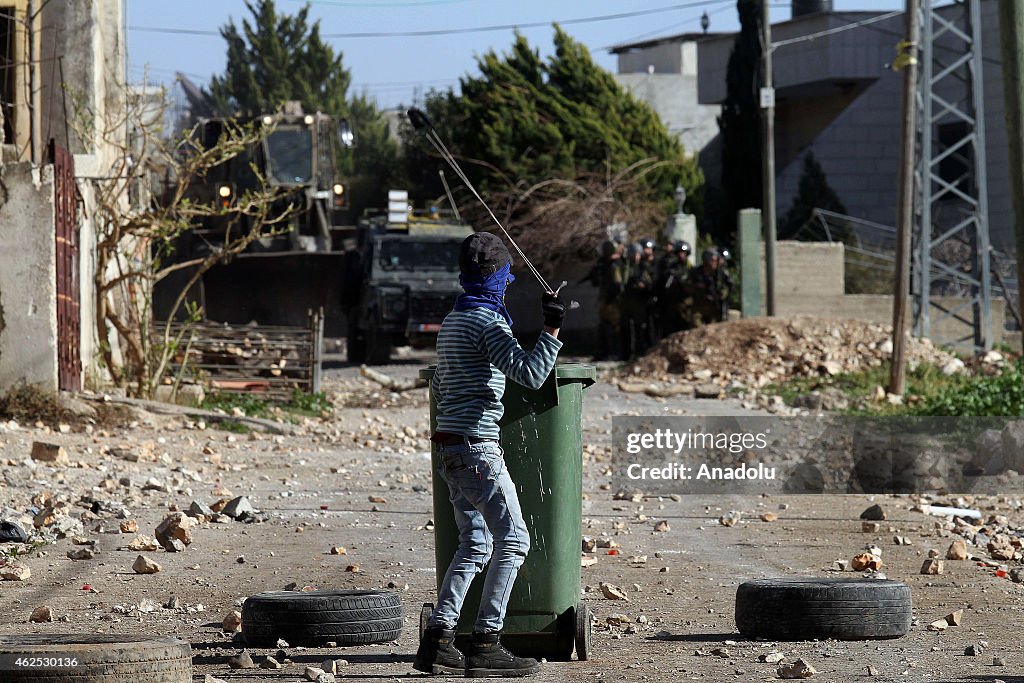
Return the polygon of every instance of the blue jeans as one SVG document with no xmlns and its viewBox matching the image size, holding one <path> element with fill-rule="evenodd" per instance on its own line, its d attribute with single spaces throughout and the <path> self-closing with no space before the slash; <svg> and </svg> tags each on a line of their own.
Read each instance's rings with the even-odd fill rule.
<svg viewBox="0 0 1024 683">
<path fill-rule="evenodd" d="M 438 603 L 429 620 L 429 626 L 452 629 L 456 627 L 464 601 L 474 577 L 489 563 L 474 631 L 480 633 L 496 633 L 501 631 L 510 594 L 518 572 L 529 550 L 530 540 L 514 485 L 505 466 L 502 450 L 496 441 L 473 444 L 462 443 L 441 448 L 438 472 L 448 485 L 456 523 L 459 531 L 459 546 L 444 578 L 438 597 Z"/>
</svg>

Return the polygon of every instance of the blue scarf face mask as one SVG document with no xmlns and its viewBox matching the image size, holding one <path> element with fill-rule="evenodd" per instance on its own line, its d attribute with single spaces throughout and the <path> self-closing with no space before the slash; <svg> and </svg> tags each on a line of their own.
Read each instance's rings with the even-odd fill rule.
<svg viewBox="0 0 1024 683">
<path fill-rule="evenodd" d="M 465 311 L 474 308 L 485 308 L 496 312 L 503 316 L 509 326 L 512 327 L 512 320 L 504 302 L 507 285 L 515 281 L 515 276 L 510 273 L 511 263 L 506 263 L 503 267 L 488 277 L 475 277 L 465 274 L 460 275 L 460 283 L 465 291 L 457 299 L 454 307 L 454 311 Z"/>
</svg>

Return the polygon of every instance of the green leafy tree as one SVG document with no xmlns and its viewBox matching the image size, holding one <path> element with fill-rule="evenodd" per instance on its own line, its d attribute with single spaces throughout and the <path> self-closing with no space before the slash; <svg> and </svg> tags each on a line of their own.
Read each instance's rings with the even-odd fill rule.
<svg viewBox="0 0 1024 683">
<path fill-rule="evenodd" d="M 335 117 L 348 119 L 356 135 L 356 147 L 340 153 L 339 166 L 349 177 L 350 201 L 355 215 L 366 205 L 381 205 L 397 165 L 397 147 L 387 134 L 387 124 L 373 102 L 362 95 L 350 96 L 351 73 L 343 64 L 343 56 L 321 38 L 319 21 L 309 21 L 309 3 L 293 15 L 278 13 L 273 0 L 247 0 L 246 4 L 252 19 L 243 19 L 239 28 L 232 20 L 220 29 L 227 44 L 227 65 L 225 74 L 212 77 L 208 93 L 219 115 L 228 116 L 238 113 L 254 115 L 279 109 L 285 101 L 300 101 L 305 111 L 320 111 Z"/>
<path fill-rule="evenodd" d="M 813 152 L 808 152 L 803 158 L 803 169 L 797 192 L 792 205 L 779 224 L 779 236 L 783 239 L 793 238 L 811 219 L 815 208 L 822 209 L 842 214 L 848 211 L 834 190 L 829 184 L 825 172 L 814 156 Z"/>
<path fill-rule="evenodd" d="M 742 208 L 762 208 L 761 155 L 761 127 L 758 92 L 759 83 L 760 39 L 760 2 L 765 0 L 737 0 L 737 9 L 741 26 L 727 65 L 727 94 L 718 122 L 722 139 L 721 186 L 712 227 L 713 232 L 721 239 L 731 240 L 736 229 L 737 213 Z"/>
<path fill-rule="evenodd" d="M 556 25 L 553 55 L 546 60 L 518 33 L 509 53 L 500 56 L 492 50 L 477 59 L 479 74 L 463 76 L 459 95 L 451 90 L 430 92 L 424 106 L 443 140 L 447 142 L 476 186 L 527 241 L 535 238 L 550 249 L 552 237 L 569 237 L 583 254 L 602 238 L 605 223 L 623 219 L 637 232 L 656 233 L 674 204 L 673 192 L 677 182 L 686 187 L 690 211 L 701 212 L 703 177 L 694 158 L 687 156 L 677 138 L 669 134 L 653 109 L 620 87 L 611 74 L 595 64 L 587 49 Z M 407 177 L 417 191 L 433 198 L 444 195 L 437 175 L 442 163 L 418 134 L 404 130 L 404 154 Z M 472 200 L 452 181 L 459 207 L 480 218 Z"/>
</svg>

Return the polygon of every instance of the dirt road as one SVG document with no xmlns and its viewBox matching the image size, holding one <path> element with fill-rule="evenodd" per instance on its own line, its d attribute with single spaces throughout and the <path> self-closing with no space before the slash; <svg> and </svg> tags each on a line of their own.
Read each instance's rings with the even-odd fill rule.
<svg viewBox="0 0 1024 683">
<path fill-rule="evenodd" d="M 420 604 L 434 598 L 432 533 L 423 527 L 431 520 L 425 391 L 392 396 L 359 378 L 356 368 L 338 367 L 328 371 L 328 387 L 348 398 L 331 420 L 310 421 L 297 436 L 279 437 L 204 429 L 183 419 L 140 415 L 134 427 L 102 433 L 56 433 L 26 425 L 0 430 L 0 506 L 25 511 L 43 490 L 66 495 L 76 517 L 86 509 L 75 505 L 82 495 L 122 502 L 148 535 L 172 506 L 184 510 L 191 503 L 245 494 L 270 519 L 262 523 L 203 523 L 185 553 L 143 552 L 163 565 L 159 574 L 137 575 L 130 568 L 138 553 L 123 549 L 134 535 L 118 533 L 118 520 L 86 513 L 82 537 L 96 541 L 96 558 L 74 562 L 65 556 L 75 545 L 65 538 L 21 558 L 33 571 L 28 581 L 0 581 L 0 602 L 5 612 L 0 634 L 61 633 L 175 634 L 193 643 L 196 682 L 208 673 L 227 681 L 298 681 L 305 666 L 330 657 L 347 659 L 338 679 L 399 679 L 411 674 Z M 943 575 L 925 577 L 917 572 L 931 547 L 944 555 L 952 537 L 904 497 L 831 496 L 646 498 L 640 502 L 614 500 L 607 460 L 611 414 L 746 414 L 732 401 L 650 398 L 601 383 L 588 390 L 585 406 L 584 534 L 614 538 L 621 552 L 583 570 L 584 598 L 598 617 L 592 661 L 547 664 L 537 681 L 774 680 L 777 665 L 757 662 L 760 655 L 781 651 L 789 660 L 802 656 L 819 671 L 813 680 L 848 681 L 867 677 L 870 665 L 882 681 L 1024 681 L 1020 634 L 1024 588 L 969 561 L 946 561 Z M 894 641 L 773 643 L 745 640 L 734 631 L 733 602 L 736 586 L 747 578 L 822 575 L 838 560 L 848 560 L 870 542 L 882 547 L 885 573 L 912 586 L 916 620 L 909 636 Z M 293 584 L 337 589 L 394 587 L 405 606 L 406 627 L 399 641 L 381 646 L 287 651 L 295 664 L 281 670 L 230 670 L 225 660 L 241 648 L 221 632 L 221 618 L 248 595 Z M 26 462 L 34 440 L 64 444 L 73 464 L 54 467 Z M 975 507 L 1023 521 L 1015 495 L 973 500 Z M 881 502 L 889 516 L 877 533 L 863 533 L 858 515 L 873 502 Z M 963 625 L 937 634 L 925 626 L 957 609 L 965 609 Z M 426 358 L 415 357 L 382 370 L 398 377 L 412 377 Z M 44 603 L 54 608 L 55 623 L 28 623 L 30 612 Z M 598 583 L 611 582 L 626 591 L 629 602 L 605 600 Z M 744 513 L 736 527 L 720 526 L 718 516 L 731 509 Z M 116 446 L 138 455 L 138 463 L 106 450 Z M 983 654 L 967 657 L 965 647 L 983 644 Z M 631 566 L 629 557 L 647 555 L 646 565 Z M 777 522 L 759 521 L 766 510 L 778 514 Z M 669 532 L 652 531 L 660 520 L 669 521 Z M 895 535 L 906 536 L 912 545 L 895 545 Z M 345 555 L 331 555 L 331 546 L 344 546 Z M 270 650 L 251 650 L 257 662 Z M 164 607 L 174 595 L 177 608 Z"/>
</svg>

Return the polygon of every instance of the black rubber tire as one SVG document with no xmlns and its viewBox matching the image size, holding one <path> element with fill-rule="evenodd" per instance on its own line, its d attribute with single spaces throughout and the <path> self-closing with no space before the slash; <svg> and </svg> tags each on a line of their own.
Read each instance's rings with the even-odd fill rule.
<svg viewBox="0 0 1024 683">
<path fill-rule="evenodd" d="M 845 640 L 892 638 L 901 637 L 909 631 L 912 619 L 912 602 L 910 588 L 904 583 L 889 580 L 821 578 L 817 579 L 763 579 L 746 582 L 740 585 L 736 593 L 735 616 L 738 631 L 747 637 L 759 637 L 774 640 L 806 640 L 831 638 Z"/>
<path fill-rule="evenodd" d="M 320 590 L 307 592 L 289 591 L 277 591 L 258 594 L 247 599 L 242 607 L 242 632 L 248 645 L 274 647 L 281 637 L 291 645 L 318 646 L 332 641 L 341 646 L 392 642 L 400 637 L 403 624 L 403 610 L 397 594 L 385 591 L 365 590 Z"/>
<path fill-rule="evenodd" d="M 434 607 L 434 603 L 424 603 L 421 608 L 419 623 L 419 638 L 422 639 L 428 626 L 429 618 L 433 611 Z"/>
<path fill-rule="evenodd" d="M 369 365 L 385 365 L 391 363 L 393 341 L 392 335 L 378 331 L 375 327 L 371 326 L 370 330 L 366 333 L 366 363 Z"/>
<path fill-rule="evenodd" d="M 187 642 L 172 637 L 81 634 L 77 635 L 47 634 L 33 634 L 18 636 L 0 636 L 0 651 L 4 660 L 0 665 L 0 679 L 6 683 L 136 683 L 141 680 L 150 683 L 192 683 L 191 647 Z M 14 660 L 19 657 L 75 659 L 78 665 L 74 667 L 55 669 L 14 666 Z"/>
<path fill-rule="evenodd" d="M 351 330 L 351 327 L 346 339 L 346 357 L 348 362 L 354 364 L 360 364 L 366 361 L 366 341 L 364 333 L 358 330 Z"/>
<path fill-rule="evenodd" d="M 587 604 L 581 602 L 577 607 L 576 612 L 575 648 L 578 661 L 587 661 L 592 651 L 592 634 L 593 630 L 591 610 Z"/>
</svg>

